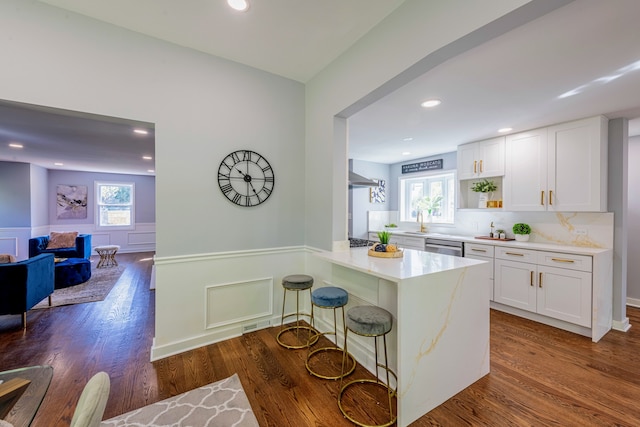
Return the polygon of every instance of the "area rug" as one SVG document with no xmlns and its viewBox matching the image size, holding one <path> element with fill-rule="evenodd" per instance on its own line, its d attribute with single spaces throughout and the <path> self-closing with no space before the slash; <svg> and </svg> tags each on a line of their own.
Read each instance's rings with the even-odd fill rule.
<svg viewBox="0 0 640 427">
<path fill-rule="evenodd" d="M 117 282 L 126 267 L 122 266 L 97 269 L 92 262 L 92 272 L 91 277 L 88 281 L 84 283 L 55 290 L 52 296 L 52 303 L 51 307 L 74 304 L 99 301 L 104 300 Z M 40 309 L 51 308 L 48 304 L 48 298 L 46 298 L 36 305 L 33 309 Z"/>
<path fill-rule="evenodd" d="M 159 427 L 163 426 L 182 427 L 190 426 L 207 427 L 259 427 L 259 426 L 237 374 L 228 378 L 138 409 L 102 422 L 100 427 L 138 427 L 142 426 Z"/>
</svg>

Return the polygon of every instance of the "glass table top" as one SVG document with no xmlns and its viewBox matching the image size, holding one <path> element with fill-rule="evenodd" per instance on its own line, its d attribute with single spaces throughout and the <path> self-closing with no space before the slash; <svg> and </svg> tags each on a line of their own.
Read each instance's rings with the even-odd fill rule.
<svg viewBox="0 0 640 427">
<path fill-rule="evenodd" d="M 45 365 L 43 366 L 33 366 L 0 372 L 0 381 L 5 382 L 14 378 L 22 378 L 30 381 L 30 383 L 24 392 L 5 417 L 4 420 L 10 423 L 15 427 L 28 427 L 33 420 L 45 396 L 51 381 L 53 373 L 53 367 Z"/>
</svg>

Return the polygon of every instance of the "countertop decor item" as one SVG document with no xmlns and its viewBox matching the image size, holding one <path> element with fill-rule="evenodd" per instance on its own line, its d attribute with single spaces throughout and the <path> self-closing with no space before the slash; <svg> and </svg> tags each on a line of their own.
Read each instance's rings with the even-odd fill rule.
<svg viewBox="0 0 640 427">
<path fill-rule="evenodd" d="M 531 232 L 531 228 L 528 224 L 522 223 L 517 223 L 513 226 L 512 230 L 515 236 L 516 241 L 520 241 L 525 242 L 529 240 L 529 236 Z"/>
<path fill-rule="evenodd" d="M 261 155 L 256 152 L 249 150 L 238 150 L 231 153 L 224 158 L 219 166 L 218 175 L 218 184 L 225 197 L 235 204 L 244 207 L 249 207 L 258 205 L 266 201 L 272 193 L 274 188 L 274 172 L 268 161 Z"/>
<path fill-rule="evenodd" d="M 399 258 L 403 257 L 403 251 L 394 244 L 388 244 L 384 245 L 380 243 L 375 243 L 368 251 L 368 255 L 373 257 L 384 258 Z"/>
</svg>

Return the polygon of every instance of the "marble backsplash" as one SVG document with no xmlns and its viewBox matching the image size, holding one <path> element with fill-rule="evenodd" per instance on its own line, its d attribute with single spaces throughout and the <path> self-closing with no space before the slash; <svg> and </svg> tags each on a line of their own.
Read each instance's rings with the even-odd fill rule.
<svg viewBox="0 0 640 427">
<path fill-rule="evenodd" d="M 533 242 L 596 248 L 612 248 L 614 232 L 614 213 L 530 212 L 509 212 L 486 209 L 486 212 L 482 210 L 460 210 L 455 213 L 455 225 L 443 225 L 427 224 L 428 232 L 469 236 L 489 235 L 491 221 L 496 229 L 504 229 L 509 237 L 514 237 L 511 229 L 513 224 L 521 222 L 529 224 L 533 230 L 529 240 Z M 399 222 L 398 211 L 370 211 L 369 216 L 369 230 L 384 230 L 384 225 L 393 222 L 399 225 L 400 229 L 407 230 L 419 230 L 419 225 L 414 222 Z"/>
</svg>

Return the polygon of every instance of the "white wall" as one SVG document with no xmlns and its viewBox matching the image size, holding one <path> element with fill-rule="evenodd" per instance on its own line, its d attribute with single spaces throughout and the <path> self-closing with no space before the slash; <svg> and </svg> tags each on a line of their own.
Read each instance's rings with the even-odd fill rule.
<svg viewBox="0 0 640 427">
<path fill-rule="evenodd" d="M 627 300 L 629 304 L 640 307 L 640 168 L 636 166 L 640 164 L 640 136 L 636 136 L 629 138 L 628 155 L 629 172 L 628 183 L 628 249 L 627 292 Z"/>
<path fill-rule="evenodd" d="M 285 251 L 279 266 L 261 262 L 268 255 L 252 253 L 258 249 L 303 245 L 305 236 L 304 218 L 304 87 L 299 83 L 229 61 L 172 45 L 37 2 L 7 0 L 0 3 L 0 27 L 7 36 L 0 38 L 4 66 L 0 70 L 0 93 L 4 99 L 155 123 L 156 136 L 156 214 L 157 236 L 156 301 L 156 335 L 154 344 L 160 356 L 198 336 L 201 343 L 219 338 L 204 322 L 193 322 L 192 314 L 203 320 L 208 310 L 203 301 L 206 287 L 217 284 L 220 263 L 205 254 L 243 251 L 249 257 L 245 262 L 262 267 L 253 269 L 230 270 L 227 275 L 237 276 L 233 283 L 269 277 L 281 278 L 286 271 L 300 269 L 300 264 L 293 261 L 296 255 Z M 222 195 L 217 183 L 217 170 L 222 159 L 236 149 L 252 149 L 265 156 L 275 169 L 275 190 L 268 202 L 251 209 L 234 206 Z M 175 278 L 185 262 L 189 263 L 193 276 Z M 272 305 L 277 307 L 282 295 L 278 291 Z M 237 319 L 232 333 L 241 330 L 241 321 Z M 185 310 L 176 310 L 176 301 L 180 301 Z"/>
</svg>

